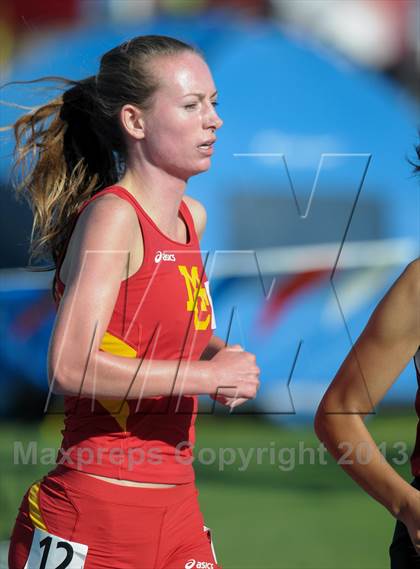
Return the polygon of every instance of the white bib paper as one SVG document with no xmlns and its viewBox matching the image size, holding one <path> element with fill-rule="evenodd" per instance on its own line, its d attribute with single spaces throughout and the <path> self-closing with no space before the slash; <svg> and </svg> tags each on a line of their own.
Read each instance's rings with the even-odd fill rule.
<svg viewBox="0 0 420 569">
<path fill-rule="evenodd" d="M 35 528 L 31 547 L 28 559 L 25 565 L 24 569 L 83 569 L 88 550 L 88 546 L 83 544 L 66 540 L 38 528 Z"/>
</svg>

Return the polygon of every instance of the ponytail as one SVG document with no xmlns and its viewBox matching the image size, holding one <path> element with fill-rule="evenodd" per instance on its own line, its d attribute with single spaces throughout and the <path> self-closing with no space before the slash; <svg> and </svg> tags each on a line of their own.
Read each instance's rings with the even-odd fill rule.
<svg viewBox="0 0 420 569">
<path fill-rule="evenodd" d="M 145 111 L 149 109 L 159 84 L 150 65 L 152 59 L 159 56 L 173 56 L 186 51 L 201 54 L 197 49 L 179 40 L 166 36 L 151 35 L 135 37 L 102 55 L 99 74 L 77 81 L 54 77 L 48 77 L 34 81 L 54 81 L 63 85 L 63 94 L 19 118 L 13 127 L 16 141 L 14 166 L 12 171 L 16 193 L 25 197 L 30 204 L 34 217 L 31 236 L 30 259 L 49 255 L 56 265 L 63 253 L 80 205 L 102 188 L 116 183 L 123 172 L 127 157 L 126 143 L 119 121 L 119 112 L 124 104 L 134 104 Z"/>
<path fill-rule="evenodd" d="M 55 264 L 60 256 L 78 209 L 82 203 L 102 187 L 115 183 L 118 179 L 117 162 L 109 143 L 98 132 L 94 125 L 95 109 L 97 105 L 95 98 L 95 75 L 80 81 L 71 81 L 63 78 L 55 79 L 70 88 L 61 95 L 19 118 L 13 126 L 16 143 L 13 171 L 14 185 L 18 197 L 23 197 L 29 202 L 34 216 L 31 236 L 30 259 L 51 255 Z M 50 78 L 43 78 L 38 81 L 52 80 Z"/>
</svg>

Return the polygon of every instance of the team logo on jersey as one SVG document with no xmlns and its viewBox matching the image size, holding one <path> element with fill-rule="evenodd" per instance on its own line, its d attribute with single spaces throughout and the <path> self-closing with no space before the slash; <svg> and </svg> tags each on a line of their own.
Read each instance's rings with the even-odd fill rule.
<svg viewBox="0 0 420 569">
<path fill-rule="evenodd" d="M 162 251 L 157 251 L 157 252 L 154 259 L 155 261 L 155 263 L 157 263 L 161 261 L 176 261 L 176 258 L 174 254 L 163 253 Z"/>
<path fill-rule="evenodd" d="M 214 569 L 214 564 L 210 562 L 201 561 L 197 561 L 194 559 L 192 559 L 187 561 L 185 565 L 185 569 L 194 569 L 192 568 L 201 569 Z"/>
<path fill-rule="evenodd" d="M 194 311 L 194 324 L 196 330 L 206 330 L 211 325 L 212 330 L 215 326 L 214 313 L 209 293 L 208 282 L 204 283 L 203 287 L 198 274 L 198 266 L 192 266 L 190 272 L 185 265 L 179 265 L 178 268 L 182 276 L 184 277 L 187 290 L 188 298 L 186 305 L 186 309 L 190 312 Z"/>
</svg>

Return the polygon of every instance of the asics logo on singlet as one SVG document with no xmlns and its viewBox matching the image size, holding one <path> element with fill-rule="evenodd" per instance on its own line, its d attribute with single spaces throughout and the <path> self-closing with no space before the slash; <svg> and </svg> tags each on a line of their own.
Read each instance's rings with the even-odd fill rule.
<svg viewBox="0 0 420 569">
<path fill-rule="evenodd" d="M 174 254 L 172 254 L 162 253 L 162 251 L 158 251 L 155 256 L 155 263 L 157 263 L 161 261 L 176 261 L 176 258 Z"/>
<path fill-rule="evenodd" d="M 214 564 L 210 562 L 201 561 L 197 561 L 194 559 L 190 559 L 192 560 L 187 561 L 185 565 L 185 569 L 194 569 L 192 568 L 201 569 L 214 569 Z"/>
</svg>

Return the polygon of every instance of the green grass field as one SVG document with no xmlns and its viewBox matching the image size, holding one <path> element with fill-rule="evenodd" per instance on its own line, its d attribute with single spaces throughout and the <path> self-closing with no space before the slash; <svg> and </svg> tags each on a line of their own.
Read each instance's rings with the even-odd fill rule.
<svg viewBox="0 0 420 569">
<path fill-rule="evenodd" d="M 200 493 L 200 501 L 207 525 L 212 528 L 217 555 L 224 568 L 321 569 L 381 569 L 389 566 L 387 550 L 395 522 L 384 509 L 361 491 L 329 457 L 318 453 L 319 442 L 310 428 L 285 428 L 265 421 L 237 416 L 200 416 L 198 420 L 196 454 L 201 458 L 196 463 L 197 483 Z M 29 442 L 37 440 L 38 448 L 57 447 L 59 443 L 59 418 L 51 417 L 39 425 L 2 424 L 0 430 L 2 472 L 0 486 L 1 505 L 0 540 L 7 540 L 22 496 L 29 485 L 54 467 L 48 464 L 13 465 L 13 441 Z M 408 457 L 414 441 L 416 421 L 412 413 L 396 414 L 382 411 L 368 422 L 376 442 L 387 444 L 387 460 L 405 462 L 397 469 L 406 479 L 410 480 Z"/>
</svg>

